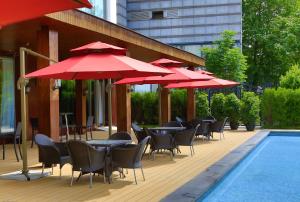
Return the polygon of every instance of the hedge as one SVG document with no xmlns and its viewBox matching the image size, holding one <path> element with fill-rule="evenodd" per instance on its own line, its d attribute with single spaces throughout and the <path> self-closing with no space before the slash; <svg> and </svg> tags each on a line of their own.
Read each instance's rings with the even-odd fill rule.
<svg viewBox="0 0 300 202">
<path fill-rule="evenodd" d="M 208 97 L 207 93 L 201 92 L 196 95 L 196 114 L 197 118 L 204 118 L 208 117 L 209 113 L 210 115 L 210 110 L 209 106 Z"/>
<path fill-rule="evenodd" d="M 175 120 L 176 116 L 183 118 L 185 120 L 186 120 L 187 104 L 187 94 L 186 90 L 180 90 L 176 89 L 171 91 L 171 120 Z"/>
<path fill-rule="evenodd" d="M 277 89 L 267 89 L 263 92 L 261 106 L 262 112 L 262 116 L 263 126 L 266 128 L 292 128 L 296 129 L 300 128 L 300 89 L 292 90 L 294 89 L 288 89 L 281 88 Z"/>
</svg>

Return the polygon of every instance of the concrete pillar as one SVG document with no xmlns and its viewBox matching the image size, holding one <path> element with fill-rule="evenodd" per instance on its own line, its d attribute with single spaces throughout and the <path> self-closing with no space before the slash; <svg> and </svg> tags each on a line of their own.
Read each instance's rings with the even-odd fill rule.
<svg viewBox="0 0 300 202">
<path fill-rule="evenodd" d="M 122 131 L 126 131 L 130 133 L 131 131 L 131 98 L 130 85 L 117 85 L 116 88 L 117 100 L 116 98 L 117 104 L 117 127 L 119 132 Z"/>
<path fill-rule="evenodd" d="M 76 116 L 76 124 L 82 125 L 86 125 L 87 118 L 86 117 L 86 111 L 87 95 L 86 96 L 87 90 L 87 81 L 85 81 L 77 80 L 75 84 L 75 90 L 76 94 L 75 98 L 76 106 L 76 112 L 75 110 Z"/>
<path fill-rule="evenodd" d="M 49 136 L 53 139 L 57 141 L 59 140 L 59 89 L 54 90 L 53 88 L 55 81 L 52 79 L 37 79 L 36 88 L 36 95 L 37 105 L 32 107 L 36 108 L 30 110 L 36 110 L 38 116 L 39 126 L 39 132 L 45 134 Z M 46 56 L 50 57 L 51 59 L 58 60 L 58 32 L 50 29 L 47 27 L 43 27 L 37 34 L 37 52 Z M 41 58 L 37 58 L 37 69 L 43 68 L 49 65 L 49 61 Z"/>
<path fill-rule="evenodd" d="M 171 121 L 171 101 L 169 89 L 163 88 L 161 90 L 161 120 L 161 124 L 167 123 L 167 122 Z"/>
</svg>

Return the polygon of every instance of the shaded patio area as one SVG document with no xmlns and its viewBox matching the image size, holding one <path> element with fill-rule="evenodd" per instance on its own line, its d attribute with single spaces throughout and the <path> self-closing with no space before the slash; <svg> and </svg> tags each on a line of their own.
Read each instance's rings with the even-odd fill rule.
<svg viewBox="0 0 300 202">
<path fill-rule="evenodd" d="M 208 167 L 223 157 L 229 152 L 241 144 L 254 135 L 257 131 L 251 132 L 247 132 L 244 129 L 236 131 L 225 131 L 225 139 L 218 141 L 218 135 L 216 134 L 214 139 L 210 141 L 199 139 L 195 140 L 195 154 L 192 158 L 188 147 L 181 147 L 181 154 L 177 154 L 172 161 L 168 154 L 157 154 L 155 160 L 149 159 L 147 154 L 143 159 L 144 171 L 146 179 L 144 183 L 140 170 L 137 170 L 138 185 L 135 184 L 132 170 L 127 174 L 125 179 L 120 179 L 116 172 L 113 177 L 114 179 L 112 184 L 104 184 L 102 176 L 95 176 L 94 179 L 93 189 L 89 188 L 88 183 L 89 179 L 87 175 L 83 177 L 71 187 L 69 186 L 71 175 L 71 165 L 66 165 L 62 170 L 62 179 L 59 178 L 59 168 L 55 167 L 53 176 L 52 176 L 29 182 L 6 180 L 1 179 L 0 184 L 1 188 L 0 201 L 97 201 L 158 201 L 184 184 L 193 178 Z M 21 162 L 17 162 L 14 154 L 12 145 L 7 145 L 6 160 L 0 160 L 0 174 L 16 171 L 21 168 Z M 32 149 L 28 148 L 28 154 L 29 166 L 34 169 L 41 171 L 40 163 L 38 165 L 38 153 L 36 144 Z M 107 138 L 107 132 L 95 132 L 95 138 Z M 133 132 L 132 137 L 134 138 Z"/>
</svg>

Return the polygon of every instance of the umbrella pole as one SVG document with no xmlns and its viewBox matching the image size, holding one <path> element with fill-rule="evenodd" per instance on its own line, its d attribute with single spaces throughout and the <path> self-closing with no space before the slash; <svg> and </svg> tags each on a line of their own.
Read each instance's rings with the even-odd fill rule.
<svg viewBox="0 0 300 202">
<path fill-rule="evenodd" d="M 109 136 L 113 135 L 112 134 L 112 84 L 111 79 L 108 79 L 108 118 L 109 132 Z"/>
<path fill-rule="evenodd" d="M 26 48 L 22 47 L 20 49 L 20 77 L 18 81 L 18 87 L 20 91 L 21 95 L 21 114 L 22 134 L 22 155 L 23 155 L 22 159 L 23 165 L 22 169 L 22 173 L 26 178 L 29 182 L 31 180 L 30 179 L 28 167 L 27 150 L 27 104 L 26 85 L 28 84 L 28 80 L 25 79 L 25 53 L 38 57 L 39 57 L 52 62 L 58 62 L 54 60 L 47 57 L 43 55 Z"/>
<path fill-rule="evenodd" d="M 162 114 L 161 105 L 161 85 L 158 85 L 158 103 L 159 107 L 158 105 L 159 120 L 159 125 L 162 125 L 162 117 L 161 112 Z"/>
</svg>

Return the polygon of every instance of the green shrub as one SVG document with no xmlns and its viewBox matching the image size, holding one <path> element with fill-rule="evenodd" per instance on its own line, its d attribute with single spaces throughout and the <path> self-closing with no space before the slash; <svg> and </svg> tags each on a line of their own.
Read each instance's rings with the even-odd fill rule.
<svg viewBox="0 0 300 202">
<path fill-rule="evenodd" d="M 209 108 L 208 97 L 207 93 L 201 92 L 197 94 L 196 101 L 196 114 L 197 118 L 203 118 L 207 117 L 210 113 Z"/>
<path fill-rule="evenodd" d="M 281 88 L 277 89 L 266 89 L 262 96 L 262 100 L 261 104 L 263 125 L 266 128 L 300 128 L 300 89 L 292 90 L 294 89 L 288 89 Z"/>
<path fill-rule="evenodd" d="M 237 129 L 237 128 L 239 124 L 240 117 L 241 103 L 238 97 L 233 93 L 230 94 L 226 96 L 225 107 L 226 116 L 228 116 L 231 128 L 232 129 Z"/>
<path fill-rule="evenodd" d="M 60 100 L 59 98 L 61 112 L 75 112 L 75 81 L 69 80 L 62 80 L 60 94 Z"/>
<path fill-rule="evenodd" d="M 260 109 L 260 101 L 258 97 L 252 92 L 244 92 L 241 101 L 241 121 L 246 125 L 247 129 L 250 127 L 255 126 L 256 124 L 260 119 L 259 115 Z"/>
<path fill-rule="evenodd" d="M 280 87 L 285 88 L 292 89 L 296 89 L 300 88 L 300 72 L 299 65 L 295 65 L 290 68 L 290 69 L 285 75 L 280 77 Z"/>
<path fill-rule="evenodd" d="M 187 107 L 187 94 L 186 90 L 180 90 L 176 89 L 171 91 L 171 119 L 174 120 L 176 116 L 181 117 L 184 119 L 186 119 Z"/>
<path fill-rule="evenodd" d="M 212 96 L 211 106 L 211 110 L 212 116 L 214 116 L 217 120 L 221 120 L 225 118 L 226 117 L 225 106 L 225 95 L 222 93 L 217 93 Z"/>
</svg>

